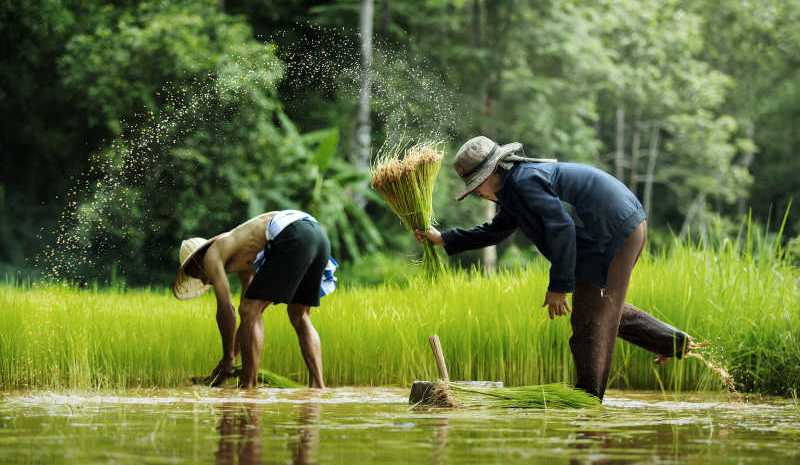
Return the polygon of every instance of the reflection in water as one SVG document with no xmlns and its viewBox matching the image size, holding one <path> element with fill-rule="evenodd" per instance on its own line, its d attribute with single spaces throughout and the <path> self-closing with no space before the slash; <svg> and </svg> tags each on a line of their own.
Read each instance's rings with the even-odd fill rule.
<svg viewBox="0 0 800 465">
<path fill-rule="evenodd" d="M 432 455 L 432 465 L 443 465 L 446 463 L 447 441 L 448 437 L 449 419 L 445 417 L 438 420 L 434 423 L 434 445 Z"/>
<path fill-rule="evenodd" d="M 249 465 L 262 463 L 262 432 L 260 423 L 261 409 L 258 404 L 250 402 L 231 402 L 222 404 L 221 408 L 222 414 L 218 425 L 219 441 L 215 457 L 217 465 Z M 306 403 L 300 405 L 297 421 L 297 435 L 289 441 L 289 447 L 292 453 L 292 463 L 296 465 L 313 465 L 316 461 L 316 456 L 319 446 L 320 428 L 318 424 L 320 416 L 320 405 L 316 403 Z"/>
<path fill-rule="evenodd" d="M 307 403 L 300 406 L 298 421 L 298 433 L 292 447 L 294 451 L 293 465 L 311 465 L 316 463 L 316 455 L 319 447 L 320 437 L 320 429 L 319 425 L 320 413 L 320 404 L 316 403 Z"/>
<path fill-rule="evenodd" d="M 574 444 L 575 449 L 583 449 L 599 447 L 602 449 L 607 449 L 611 447 L 609 435 L 606 431 L 578 431 L 576 434 L 576 440 Z M 610 465 L 614 464 L 629 463 L 626 461 L 614 460 L 610 460 L 606 457 L 602 456 L 586 459 L 587 458 L 580 459 L 573 455 L 569 460 L 570 465 L 576 465 L 588 463 L 592 465 Z"/>
<path fill-rule="evenodd" d="M 590 464 L 588 465 L 622 465 L 634 463 L 642 463 L 642 457 L 626 453 L 632 448 L 645 446 L 641 439 L 636 440 L 635 436 L 618 431 L 614 422 L 609 422 L 604 425 L 608 430 L 602 429 L 600 424 L 591 429 L 582 429 L 576 430 L 572 446 L 574 450 L 570 455 L 569 465 Z M 679 440 L 679 435 L 675 425 L 665 425 L 656 432 L 658 446 L 661 461 L 669 463 L 670 459 L 677 463 L 684 463 L 687 458 L 676 445 Z M 626 422 L 623 414 L 621 420 L 618 424 Z M 672 448 L 665 447 L 672 444 Z"/>
<path fill-rule="evenodd" d="M 257 405 L 250 403 L 223 403 L 221 409 L 223 413 L 218 426 L 219 436 L 219 443 L 215 456 L 217 465 L 232 465 L 237 463 L 241 465 L 261 464 L 261 431 L 259 422 L 260 410 Z"/>
<path fill-rule="evenodd" d="M 603 408 L 580 411 L 526 411 L 498 409 L 413 411 L 407 407 L 407 389 L 353 389 L 318 392 L 263 390 L 252 392 L 209 390 L 113 393 L 0 393 L 0 464 L 35 464 L 112 463 L 123 465 L 146 463 L 291 464 L 331 464 L 378 465 L 401 463 L 431 465 L 526 465 L 531 463 L 630 464 L 657 463 L 661 465 L 746 463 L 752 465 L 800 464 L 800 409 L 785 399 L 770 398 L 731 403 L 725 394 L 689 394 L 667 399 L 660 393 L 624 392 L 624 397 L 610 397 Z"/>
</svg>

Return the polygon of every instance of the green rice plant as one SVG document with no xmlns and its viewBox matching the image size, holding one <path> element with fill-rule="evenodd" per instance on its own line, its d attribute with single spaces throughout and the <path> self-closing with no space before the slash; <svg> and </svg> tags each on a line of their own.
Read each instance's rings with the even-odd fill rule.
<svg viewBox="0 0 800 465">
<path fill-rule="evenodd" d="M 257 375 L 257 382 L 258 384 L 276 388 L 300 388 L 304 387 L 303 385 L 283 376 L 265 369 L 259 369 Z"/>
<path fill-rule="evenodd" d="M 371 187 L 384 199 L 406 228 L 412 232 L 416 229 L 427 230 L 433 224 L 433 191 L 442 160 L 441 143 L 424 142 L 416 144 L 406 150 L 404 142 L 402 141 L 396 144 L 388 146 L 377 158 L 371 169 Z M 445 265 L 433 244 L 426 241 L 423 245 L 423 254 L 422 263 L 429 276 L 437 276 L 445 272 Z"/>
<path fill-rule="evenodd" d="M 561 382 L 574 383 L 574 369 L 568 342 L 571 332 L 568 318 L 549 320 L 540 303 L 548 282 L 548 263 L 538 259 L 525 268 L 501 271 L 488 278 L 477 272 L 453 271 L 444 274 L 434 283 L 420 275 L 405 282 L 366 288 L 348 287 L 346 282 L 310 316 L 321 337 L 325 380 L 327 385 L 382 385 L 409 386 L 413 380 L 438 378 L 426 339 L 431 333 L 441 336 L 452 380 L 503 380 L 509 387 Z M 214 295 L 179 303 L 165 290 L 126 290 L 80 289 L 50 285 L 34 286 L 0 285 L 0 389 L 166 387 L 187 384 L 191 376 L 209 372 L 220 359 L 221 343 L 215 320 Z M 750 257 L 734 246 L 711 249 L 685 243 L 656 254 L 644 254 L 635 268 L 627 300 L 640 308 L 710 344 L 712 355 L 731 373 L 739 391 L 788 395 L 800 386 L 800 271 L 781 261 Z M 610 388 L 663 389 L 667 392 L 725 389 L 718 376 L 697 359 L 674 360 L 663 366 L 653 364 L 654 355 L 620 340 L 615 351 Z M 282 306 L 268 308 L 264 314 L 264 350 L 261 367 L 304 383 L 308 380 L 296 335 Z"/>
<path fill-rule="evenodd" d="M 301 388 L 303 385 L 271 371 L 263 369 L 259 369 L 257 373 L 257 384 L 265 387 L 282 388 Z M 212 381 L 205 377 L 200 376 L 191 378 L 192 383 L 211 386 L 212 385 Z M 232 378 L 235 382 L 240 375 L 241 367 L 237 365 L 234 369 L 234 373 Z"/>
<path fill-rule="evenodd" d="M 471 387 L 460 385 L 456 383 L 445 383 L 441 382 L 436 384 L 433 395 L 435 405 L 443 407 L 496 408 L 546 409 L 551 408 L 561 409 L 597 407 L 601 404 L 599 399 L 585 392 L 562 383 L 555 383 L 531 386 L 509 387 Z"/>
</svg>

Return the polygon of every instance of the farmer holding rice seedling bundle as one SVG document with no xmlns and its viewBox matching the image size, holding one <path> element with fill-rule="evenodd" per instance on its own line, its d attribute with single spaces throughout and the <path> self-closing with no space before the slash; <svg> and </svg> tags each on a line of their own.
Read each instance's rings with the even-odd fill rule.
<svg viewBox="0 0 800 465">
<path fill-rule="evenodd" d="M 572 293 L 572 334 L 570 345 L 577 371 L 576 386 L 602 399 L 606 389 L 616 337 L 620 337 L 658 355 L 657 362 L 663 362 L 672 357 L 681 357 L 696 346 L 688 335 L 625 302 L 628 285 L 634 267 L 644 246 L 646 234 L 646 215 L 639 201 L 627 187 L 609 174 L 588 165 L 558 162 L 553 159 L 526 158 L 519 143 L 499 145 L 487 137 L 479 136 L 468 140 L 457 152 L 454 168 L 467 185 L 457 200 L 473 194 L 498 204 L 498 212 L 490 222 L 468 229 L 456 228 L 440 232 L 434 227 L 415 231 L 416 239 L 443 246 L 449 255 L 497 244 L 519 228 L 551 263 L 549 285 L 544 298 L 551 319 L 569 312 L 567 294 Z"/>
<path fill-rule="evenodd" d="M 265 213 L 211 239 L 193 238 L 183 241 L 180 250 L 180 266 L 172 288 L 174 296 L 182 300 L 197 297 L 213 286 L 216 295 L 217 311 L 216 318 L 222 341 L 223 355 L 219 363 L 204 381 L 209 384 L 220 386 L 226 379 L 235 375 L 233 364 L 240 351 L 243 358 L 239 384 L 246 388 L 252 387 L 256 381 L 263 343 L 263 328 L 262 313 L 271 303 L 287 303 L 289 319 L 297 334 L 301 351 L 309 372 L 309 382 L 312 387 L 323 388 L 321 347 L 319 337 L 310 319 L 310 308 L 319 306 L 321 297 L 334 291 L 336 286 L 335 271 L 337 264 L 330 256 L 330 243 L 320 224 L 309 214 L 294 209 Z M 237 331 L 235 311 L 231 301 L 228 273 L 236 273 L 241 283 L 242 293 L 239 309 L 241 322 Z"/>
</svg>

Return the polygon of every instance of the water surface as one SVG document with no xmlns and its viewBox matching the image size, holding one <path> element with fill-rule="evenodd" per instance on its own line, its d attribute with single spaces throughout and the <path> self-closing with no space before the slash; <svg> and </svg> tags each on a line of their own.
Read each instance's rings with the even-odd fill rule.
<svg viewBox="0 0 800 465">
<path fill-rule="evenodd" d="M 250 393 L 233 390 L 191 388 L 174 390 L 128 391 L 117 393 L 5 393 L 0 398 L 0 464 L 203 464 L 210 463 L 225 464 L 485 464 L 576 463 L 610 464 L 645 463 L 800 463 L 800 409 L 791 400 L 775 399 L 736 401 L 724 395 L 688 395 L 678 398 L 652 393 L 612 392 L 603 408 L 577 411 L 537 410 L 411 410 L 407 404 L 408 389 L 380 388 L 349 388 L 324 391 L 263 389 Z"/>
</svg>

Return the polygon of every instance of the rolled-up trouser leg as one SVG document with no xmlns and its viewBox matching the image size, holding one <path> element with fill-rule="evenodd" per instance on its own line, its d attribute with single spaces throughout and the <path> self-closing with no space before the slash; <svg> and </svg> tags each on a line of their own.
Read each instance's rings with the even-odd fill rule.
<svg viewBox="0 0 800 465">
<path fill-rule="evenodd" d="M 618 333 L 619 337 L 644 349 L 659 355 L 682 358 L 688 343 L 688 334 L 668 324 L 661 321 L 649 314 L 626 302 L 623 307 Z"/>
<path fill-rule="evenodd" d="M 578 282 L 573 297 L 573 305 L 571 323 L 573 333 L 569 341 L 577 374 L 576 387 L 584 390 L 602 399 L 610 367 L 610 355 L 613 351 L 618 331 L 618 325 L 620 317 L 619 311 L 606 303 L 607 299 L 602 296 L 600 289 L 585 282 Z"/>
<path fill-rule="evenodd" d="M 572 329 L 573 333 L 570 342 L 577 373 L 576 386 L 602 399 L 604 395 L 611 365 L 616 338 L 619 332 L 619 326 L 631 273 L 644 245 L 646 233 L 646 223 L 642 222 L 625 240 L 622 246 L 615 255 L 609 267 L 608 276 L 608 285 L 604 293 L 587 282 L 578 282 L 573 297 Z"/>
</svg>

